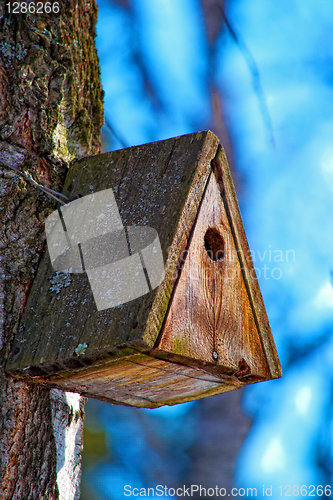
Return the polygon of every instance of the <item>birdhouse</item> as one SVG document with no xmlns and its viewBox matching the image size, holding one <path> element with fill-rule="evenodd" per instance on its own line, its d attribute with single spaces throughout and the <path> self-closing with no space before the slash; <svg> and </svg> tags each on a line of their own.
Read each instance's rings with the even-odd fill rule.
<svg viewBox="0 0 333 500">
<path fill-rule="evenodd" d="M 60 388 L 114 403 L 149 408 L 180 403 L 232 390 L 247 384 L 281 377 L 281 369 L 248 247 L 226 158 L 217 136 L 207 131 L 84 158 L 71 163 L 62 192 L 73 200 L 50 214 L 45 223 L 47 242 L 13 344 L 5 371 L 15 377 Z"/>
</svg>

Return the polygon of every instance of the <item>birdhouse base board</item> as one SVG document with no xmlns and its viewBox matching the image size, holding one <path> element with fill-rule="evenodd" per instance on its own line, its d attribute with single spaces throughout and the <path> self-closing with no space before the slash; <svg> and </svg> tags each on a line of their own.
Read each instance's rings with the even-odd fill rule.
<svg viewBox="0 0 333 500">
<path fill-rule="evenodd" d="M 241 387 L 245 384 L 235 376 L 220 372 L 215 375 L 201 368 L 193 367 L 166 360 L 156 358 L 146 354 L 138 353 L 112 362 L 97 368 L 83 369 L 76 373 L 71 372 L 69 378 L 68 373 L 59 374 L 53 377 L 34 377 L 29 380 L 38 383 L 45 383 L 67 391 L 79 392 L 83 395 L 114 403 L 137 407 L 154 408 L 166 405 L 172 405 L 190 401 L 233 390 Z"/>
</svg>

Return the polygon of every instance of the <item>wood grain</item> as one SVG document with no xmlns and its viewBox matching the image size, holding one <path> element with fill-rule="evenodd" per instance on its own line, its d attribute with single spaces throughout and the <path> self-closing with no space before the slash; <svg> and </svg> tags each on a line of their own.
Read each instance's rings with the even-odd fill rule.
<svg viewBox="0 0 333 500">
<path fill-rule="evenodd" d="M 84 395 L 113 403 L 139 407 L 154 408 L 164 405 L 172 405 L 194 400 L 239 388 L 245 384 L 233 376 L 216 377 L 201 369 L 186 366 L 164 360 L 160 360 L 145 354 L 135 354 L 113 361 L 109 361 L 91 369 L 85 369 L 75 373 L 64 373 L 50 377 L 34 377 L 33 382 L 38 383 L 47 383 L 67 391 L 78 391 Z"/>
<path fill-rule="evenodd" d="M 282 371 L 270 326 L 265 307 L 258 282 L 242 221 L 235 190 L 232 180 L 226 156 L 222 146 L 219 145 L 216 157 L 212 160 L 212 167 L 216 178 L 220 186 L 221 193 L 228 217 L 243 275 L 247 293 L 260 337 L 262 348 L 265 354 L 269 371 L 269 378 L 278 378 L 282 376 Z"/>
<path fill-rule="evenodd" d="M 102 359 L 107 360 L 123 356 L 138 349 L 146 351 L 153 347 L 162 325 L 174 284 L 177 267 L 182 258 L 210 171 L 210 161 L 217 154 L 218 138 L 208 131 L 129 148 L 82 159 L 73 163 L 65 181 L 64 194 L 74 196 L 78 194 L 85 195 L 112 187 L 124 226 L 147 225 L 158 231 L 165 264 L 165 278 L 158 288 L 143 296 L 117 307 L 97 312 L 86 274 L 71 274 L 66 288 L 63 281 L 59 293 L 52 291 L 51 281 L 55 275 L 46 249 L 30 292 L 22 319 L 15 336 L 11 356 L 5 368 L 12 373 L 49 375 L 64 370 L 73 370 L 94 365 Z M 81 344 L 87 344 L 86 353 L 78 357 L 74 350 Z"/>
<path fill-rule="evenodd" d="M 209 179 L 181 271 L 172 299 L 157 348 L 220 366 L 241 377 L 254 377 L 267 378 L 268 374 L 267 364 L 245 286 L 236 248 L 218 183 L 213 174 Z"/>
<path fill-rule="evenodd" d="M 157 229 L 165 263 L 163 280 L 157 288 L 143 296 L 122 305 L 97 312 L 86 274 L 70 274 L 61 285 L 58 293 L 52 291 L 51 283 L 55 276 L 46 248 L 29 296 L 6 369 L 11 375 L 37 383 L 47 384 L 111 402 L 142 407 L 154 407 L 179 403 L 235 389 L 245 384 L 281 376 L 281 369 L 250 255 L 227 162 L 216 136 L 208 131 L 85 158 L 74 162 L 66 179 L 64 193 L 73 197 L 112 188 L 124 226 L 146 225 Z M 85 346 L 82 352 L 77 350 L 78 346 Z"/>
</svg>

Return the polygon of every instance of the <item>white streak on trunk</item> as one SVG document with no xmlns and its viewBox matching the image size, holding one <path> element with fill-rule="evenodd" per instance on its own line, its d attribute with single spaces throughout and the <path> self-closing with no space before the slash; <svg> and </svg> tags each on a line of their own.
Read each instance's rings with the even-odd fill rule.
<svg viewBox="0 0 333 500">
<path fill-rule="evenodd" d="M 79 394 L 73 393 L 66 393 L 54 388 L 50 392 L 53 426 L 57 452 L 57 482 L 59 493 L 59 500 L 75 500 L 79 499 L 80 493 L 79 487 L 80 483 L 81 469 L 80 465 L 82 445 L 83 420 L 81 417 L 84 400 Z"/>
</svg>

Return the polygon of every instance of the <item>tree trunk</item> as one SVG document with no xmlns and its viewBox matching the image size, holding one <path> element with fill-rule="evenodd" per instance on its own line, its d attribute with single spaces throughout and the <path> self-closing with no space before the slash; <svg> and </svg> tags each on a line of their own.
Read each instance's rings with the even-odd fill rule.
<svg viewBox="0 0 333 500">
<path fill-rule="evenodd" d="M 39 183 L 60 192 L 69 163 L 73 158 L 100 152 L 99 134 L 103 119 L 102 97 L 99 66 L 94 43 L 97 8 L 94 0 L 60 0 L 58 13 L 28 14 L 7 14 L 8 5 L 1 1 L 0 82 L 0 199 L 0 444 L 1 462 L 0 471 L 0 499 L 73 499 L 79 497 L 81 439 L 83 423 L 83 399 L 78 395 L 26 384 L 6 377 L 3 368 L 13 335 L 19 326 L 19 322 L 44 244 L 44 220 L 57 206 L 44 193 L 14 174 L 5 164 L 11 165 L 30 174 Z"/>
</svg>

